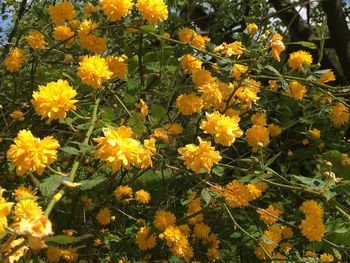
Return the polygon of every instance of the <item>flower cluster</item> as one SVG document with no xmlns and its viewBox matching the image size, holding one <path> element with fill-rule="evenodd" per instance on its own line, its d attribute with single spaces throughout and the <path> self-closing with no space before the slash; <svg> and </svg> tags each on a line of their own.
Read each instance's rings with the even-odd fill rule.
<svg viewBox="0 0 350 263">
<path fill-rule="evenodd" d="M 309 201 L 306 201 L 301 205 L 300 210 L 304 213 L 306 218 L 301 221 L 300 228 L 301 230 L 303 235 L 309 239 L 309 241 L 320 241 L 323 236 L 325 232 L 325 227 L 323 223 L 323 216 L 324 212 L 322 207 L 316 201 L 312 200 L 307 200 Z"/>
</svg>

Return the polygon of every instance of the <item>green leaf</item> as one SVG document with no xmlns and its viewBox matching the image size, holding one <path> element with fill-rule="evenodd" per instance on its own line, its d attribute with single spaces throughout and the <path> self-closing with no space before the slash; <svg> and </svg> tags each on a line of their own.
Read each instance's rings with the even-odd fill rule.
<svg viewBox="0 0 350 263">
<path fill-rule="evenodd" d="M 158 30 L 154 25 L 148 24 L 146 25 L 140 26 L 140 29 L 151 32 L 157 33 L 158 31 Z"/>
<path fill-rule="evenodd" d="M 347 232 L 343 233 L 336 233 L 334 232 L 327 235 L 327 240 L 328 240 L 336 244 L 343 245 L 347 247 L 350 246 L 350 231 L 348 230 Z"/>
<path fill-rule="evenodd" d="M 80 153 L 81 152 L 77 149 L 73 147 L 68 146 L 66 147 L 65 147 L 59 149 L 66 153 L 73 155 L 79 155 Z"/>
<path fill-rule="evenodd" d="M 208 205 L 209 205 L 211 201 L 211 195 L 209 191 L 207 190 L 209 189 L 204 188 L 206 189 L 202 189 L 201 194 L 202 199 L 203 199 L 207 206 Z"/>
<path fill-rule="evenodd" d="M 102 113 L 102 118 L 107 121 L 112 121 L 116 119 L 116 116 L 114 110 L 110 107 L 103 107 L 101 111 Z"/>
<path fill-rule="evenodd" d="M 310 188 L 319 189 L 324 187 L 324 182 L 318 179 L 310 178 L 302 176 L 297 176 L 293 175 L 293 177 L 305 185 L 309 186 Z"/>
<path fill-rule="evenodd" d="M 304 41 L 300 41 L 296 42 L 290 42 L 285 44 L 289 44 L 287 45 L 292 44 L 300 45 L 304 47 L 306 47 L 310 49 L 318 49 L 318 47 L 315 43 Z"/>
<path fill-rule="evenodd" d="M 166 109 L 160 105 L 154 104 L 152 104 L 151 107 L 151 113 L 152 117 L 153 117 L 158 120 L 159 120 L 165 117 L 166 115 Z"/>
<path fill-rule="evenodd" d="M 47 242 L 51 242 L 62 245 L 76 243 L 83 239 L 85 237 L 78 237 L 62 235 L 57 235 L 55 236 L 47 237 L 45 241 Z"/>
<path fill-rule="evenodd" d="M 64 180 L 64 177 L 56 175 L 51 175 L 43 180 L 43 181 L 40 185 L 40 190 L 43 195 L 47 197 L 53 195 L 57 188 L 61 185 Z"/>
<path fill-rule="evenodd" d="M 107 178 L 102 176 L 100 176 L 92 179 L 86 180 L 84 180 L 80 182 L 81 184 L 80 189 L 84 191 L 84 190 L 88 190 L 93 188 L 98 185 L 104 182 Z"/>
<path fill-rule="evenodd" d="M 270 65 L 268 65 L 264 67 L 266 69 L 274 73 L 274 75 L 279 76 L 281 76 L 279 72 L 273 67 Z"/>
<path fill-rule="evenodd" d="M 136 134 L 141 135 L 143 134 L 146 128 L 145 127 L 142 120 L 141 115 L 141 114 L 134 112 L 128 122 L 128 124 L 131 128 Z"/>
</svg>

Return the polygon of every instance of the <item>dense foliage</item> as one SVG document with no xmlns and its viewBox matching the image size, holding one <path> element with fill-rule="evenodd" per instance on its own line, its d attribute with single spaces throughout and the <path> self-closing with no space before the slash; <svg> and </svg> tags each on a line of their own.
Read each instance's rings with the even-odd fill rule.
<svg viewBox="0 0 350 263">
<path fill-rule="evenodd" d="M 307 41 L 292 42 L 280 20 L 270 21 L 272 7 L 265 1 L 252 1 L 251 5 L 229 1 L 102 0 L 98 1 L 37 1 L 7 2 L 5 7 L 14 17 L 6 36 L 10 42 L 1 47 L 0 112 L 0 172 L 0 262 L 224 262 L 347 262 L 350 258 L 350 146 L 348 136 L 350 114 L 348 97 L 349 87 L 338 85 L 334 69 L 323 68 L 324 44 L 328 35 L 322 10 L 315 8 L 314 27 L 320 45 Z"/>
</svg>

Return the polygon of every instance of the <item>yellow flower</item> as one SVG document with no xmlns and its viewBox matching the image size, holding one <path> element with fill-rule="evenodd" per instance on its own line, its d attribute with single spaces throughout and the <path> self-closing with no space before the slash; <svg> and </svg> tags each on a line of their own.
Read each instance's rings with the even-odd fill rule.
<svg viewBox="0 0 350 263">
<path fill-rule="evenodd" d="M 105 38 L 97 36 L 93 34 L 79 34 L 79 41 L 81 46 L 91 52 L 99 54 L 105 51 L 107 47 L 106 40 Z"/>
<path fill-rule="evenodd" d="M 15 189 L 15 190 L 12 194 L 15 198 L 16 201 L 19 201 L 23 199 L 29 199 L 36 200 L 39 198 L 36 196 L 36 192 L 32 190 L 32 188 L 30 185 L 28 188 L 23 185 L 22 185 Z"/>
<path fill-rule="evenodd" d="M 285 46 L 283 42 L 282 43 L 283 37 L 279 34 L 274 34 L 272 37 L 271 45 L 272 55 L 273 56 L 275 60 L 279 61 L 281 60 L 280 57 L 281 52 L 285 50 Z"/>
<path fill-rule="evenodd" d="M 290 92 L 288 92 L 288 95 L 296 100 L 300 100 L 303 99 L 303 98 L 307 92 L 307 91 L 306 87 L 297 81 L 293 81 L 289 83 Z"/>
<path fill-rule="evenodd" d="M 303 67 L 303 65 L 311 65 L 313 60 L 313 59 L 310 53 L 307 52 L 302 50 L 300 50 L 290 54 L 290 56 L 288 62 L 289 67 L 295 70 L 301 70 Z"/>
<path fill-rule="evenodd" d="M 192 75 L 192 79 L 194 83 L 197 87 L 214 82 L 216 79 L 211 75 L 210 71 L 209 71 L 205 69 L 199 69 L 195 71 L 194 71 Z"/>
<path fill-rule="evenodd" d="M 329 70 L 323 74 L 318 80 L 318 82 L 323 83 L 332 82 L 330 81 L 335 81 L 336 79 L 336 78 L 332 70 Z"/>
<path fill-rule="evenodd" d="M 99 145 L 99 148 L 96 150 L 95 155 L 98 158 L 106 162 L 106 166 L 111 167 L 114 172 L 116 172 L 122 167 L 129 169 L 131 165 L 135 165 L 137 161 L 137 155 L 140 150 L 140 142 L 132 138 L 133 133 L 131 129 L 125 126 L 120 126 L 117 130 L 110 128 L 103 128 L 104 137 L 101 137 L 94 139 Z"/>
<path fill-rule="evenodd" d="M 29 35 L 26 38 L 26 40 L 29 46 L 34 49 L 42 49 L 44 48 L 46 44 L 44 35 L 38 31 L 36 30 L 32 31 L 31 31 Z"/>
<path fill-rule="evenodd" d="M 96 56 L 84 56 L 79 64 L 78 73 L 78 75 L 81 79 L 83 83 L 88 85 L 96 89 L 100 87 L 105 82 L 111 78 L 113 74 L 109 69 L 106 60 L 98 55 L 94 55 Z"/>
<path fill-rule="evenodd" d="M 338 102 L 333 106 L 330 114 L 330 118 L 334 127 L 338 128 L 343 125 L 347 123 L 349 121 L 350 115 L 349 110 L 345 105 L 340 102 Z"/>
<path fill-rule="evenodd" d="M 240 128 L 238 124 L 240 120 L 239 116 L 230 117 L 228 116 L 222 115 L 218 112 L 211 113 L 213 114 L 206 113 L 206 120 L 203 120 L 200 126 L 205 132 L 211 134 L 214 138 L 215 142 L 225 146 L 231 146 L 235 142 L 236 138 L 240 138 L 243 134 L 243 132 Z"/>
<path fill-rule="evenodd" d="M 260 220 L 262 220 L 265 224 L 270 225 L 271 225 L 277 222 L 278 221 L 278 217 L 282 214 L 282 211 L 276 208 L 272 205 L 269 205 L 267 209 L 258 209 L 257 212 L 259 215 Z"/>
<path fill-rule="evenodd" d="M 69 262 L 76 262 L 78 258 L 78 254 L 76 253 L 77 249 L 75 248 L 71 248 L 73 249 L 61 249 L 61 254 L 63 258 Z"/>
<path fill-rule="evenodd" d="M 289 242 L 284 242 L 279 245 L 279 246 L 281 250 L 285 253 L 289 253 L 289 252 L 292 248 L 292 244 Z"/>
<path fill-rule="evenodd" d="M 76 14 L 74 7 L 74 5 L 68 1 L 65 1 L 61 3 L 57 3 L 56 5 L 50 5 L 48 9 L 49 14 L 51 18 L 51 19 L 55 25 L 58 25 L 63 23 L 65 19 L 70 20 L 74 19 L 74 18 Z"/>
<path fill-rule="evenodd" d="M 42 119 L 47 118 L 49 123 L 54 119 L 65 118 L 68 111 L 71 110 L 75 110 L 77 106 L 73 105 L 78 101 L 73 99 L 77 94 L 77 93 L 69 84 L 66 80 L 59 79 L 57 82 L 50 82 L 45 86 L 39 86 L 39 91 L 33 91 L 33 98 L 31 101 L 33 105 L 36 112 L 40 115 Z"/>
<path fill-rule="evenodd" d="M 77 231 L 73 229 L 67 229 L 63 230 L 63 233 L 68 236 L 72 236 L 77 233 Z"/>
<path fill-rule="evenodd" d="M 253 125 L 266 126 L 266 122 L 267 122 L 266 118 L 266 114 L 264 114 L 256 113 L 251 116 L 251 121 Z"/>
<path fill-rule="evenodd" d="M 272 137 L 276 137 L 280 135 L 282 131 L 279 125 L 271 124 L 269 124 L 268 127 L 269 135 Z"/>
<path fill-rule="evenodd" d="M 256 95 L 260 92 L 261 83 L 253 79 L 249 78 L 246 78 L 240 88 L 239 86 L 234 94 L 234 99 L 236 99 L 235 103 L 239 105 L 241 109 L 246 109 L 251 107 L 253 103 L 257 103 L 255 102 L 261 98 Z M 234 88 L 234 84 L 230 84 L 229 86 L 233 89 Z M 232 103 L 231 100 L 230 103 Z"/>
<path fill-rule="evenodd" d="M 271 226 L 269 229 L 264 232 L 263 237 L 259 239 L 259 243 L 264 247 L 267 252 L 271 255 L 274 250 L 278 245 L 282 237 L 281 234 L 281 228 L 278 226 Z"/>
<path fill-rule="evenodd" d="M 168 124 L 164 125 L 163 129 L 165 130 L 167 134 L 173 135 L 177 135 L 182 133 L 183 132 L 183 128 L 180 124 L 176 123 L 171 123 L 173 124 Z"/>
<path fill-rule="evenodd" d="M 140 146 L 137 153 L 137 161 L 135 165 L 137 168 L 142 169 L 146 168 L 151 167 L 153 166 L 152 157 L 156 152 L 156 148 L 155 144 L 156 140 L 153 138 L 148 139 L 150 140 L 145 139 L 143 145 L 140 145 Z"/>
<path fill-rule="evenodd" d="M 50 263 L 52 262 L 57 263 L 58 263 L 62 255 L 61 250 L 61 249 L 54 247 L 49 247 L 47 251 L 47 256 Z"/>
<path fill-rule="evenodd" d="M 14 144 L 12 144 L 7 152 L 7 158 L 15 164 L 16 168 L 16 172 L 18 175 L 22 175 L 27 172 L 36 172 L 40 175 L 42 174 L 46 166 L 52 164 L 57 157 L 57 149 L 60 146 L 57 140 L 55 140 L 52 136 L 48 136 L 43 139 L 38 138 L 34 137 L 30 131 L 26 130 L 20 130 L 17 136 L 14 140 Z"/>
<path fill-rule="evenodd" d="M 218 46 L 214 49 L 214 52 L 218 52 L 227 57 L 230 57 L 234 55 L 239 57 L 241 55 L 244 53 L 245 49 L 241 42 L 237 41 L 236 41 L 229 44 L 225 43 L 225 42 Z"/>
<path fill-rule="evenodd" d="M 20 219 L 24 219 L 28 220 L 36 217 L 42 214 L 42 210 L 35 200 L 27 199 L 22 199 L 15 205 L 13 213 L 13 217 L 15 222 L 18 222 L 22 220 Z"/>
<path fill-rule="evenodd" d="M 143 17 L 143 19 L 147 20 L 149 23 L 154 24 L 161 21 L 166 20 L 168 17 L 168 11 L 167 6 L 164 2 L 163 0 L 138 0 L 136 4 L 136 6 L 139 10 L 141 13 Z"/>
<path fill-rule="evenodd" d="M 214 248 L 208 248 L 207 253 L 208 258 L 212 261 L 219 260 L 220 258 L 220 251 L 218 249 Z"/>
<path fill-rule="evenodd" d="M 65 54 L 64 57 L 64 61 L 68 63 L 71 63 L 73 60 L 73 56 L 70 54 Z"/>
<path fill-rule="evenodd" d="M 309 241 L 320 241 L 322 238 L 325 232 L 325 226 L 324 226 L 322 218 L 317 217 L 313 216 L 306 216 L 306 219 L 302 220 L 301 225 L 300 223 L 300 228 L 303 235 L 308 238 Z"/>
<path fill-rule="evenodd" d="M 300 228 L 302 232 L 303 235 L 309 239 L 309 241 L 320 241 L 323 236 L 325 231 L 325 227 L 323 223 L 323 219 L 322 218 L 324 213 L 322 207 L 316 201 L 312 200 L 307 200 L 309 201 L 306 201 L 301 205 L 300 210 L 304 213 L 306 217 L 301 223 Z"/>
<path fill-rule="evenodd" d="M 291 227 L 287 226 L 281 226 L 282 232 L 283 239 L 284 238 L 289 239 L 293 237 L 293 235 L 294 235 L 292 230 Z"/>
<path fill-rule="evenodd" d="M 123 79 L 127 76 L 128 72 L 127 57 L 124 55 L 120 56 L 107 56 L 106 59 L 107 64 L 109 69 L 112 73 L 111 79 L 120 78 L 118 79 Z"/>
<path fill-rule="evenodd" d="M 148 114 L 148 106 L 146 102 L 142 99 L 140 99 L 139 102 L 139 104 L 134 104 L 141 109 L 140 110 L 142 120 L 146 120 L 145 119 Z"/>
<path fill-rule="evenodd" d="M 307 216 L 313 216 L 322 218 L 323 216 L 323 209 L 320 204 L 313 200 L 310 200 L 303 202 L 302 206 L 301 204 L 300 210 Z"/>
<path fill-rule="evenodd" d="M 7 245 L 1 250 L 8 251 L 14 251 L 14 253 L 8 257 L 7 261 L 4 262 L 7 263 L 11 263 L 18 262 L 20 258 L 22 258 L 26 253 L 29 249 L 25 244 L 25 239 L 22 237 L 14 240 L 9 239 L 11 240 L 9 244 L 5 244 Z M 19 248 L 16 250 L 14 250 L 14 248 Z"/>
<path fill-rule="evenodd" d="M 176 219 L 176 217 L 171 213 L 164 210 L 158 210 L 156 214 L 153 222 L 155 227 L 160 230 L 165 230 L 168 226 L 175 225 Z"/>
<path fill-rule="evenodd" d="M 320 130 L 319 130 L 315 128 L 314 128 L 310 131 L 310 135 L 315 138 L 318 139 L 320 138 L 321 134 Z"/>
<path fill-rule="evenodd" d="M 156 244 L 156 238 L 155 234 L 149 234 L 149 228 L 145 226 L 146 227 L 141 227 L 137 233 L 135 242 L 141 250 L 145 250 L 153 248 Z"/>
<path fill-rule="evenodd" d="M 114 21 L 122 20 L 121 19 L 129 14 L 134 3 L 130 0 L 101 0 L 101 6 L 103 11 L 109 20 Z"/>
<path fill-rule="evenodd" d="M 264 147 L 269 144 L 269 130 L 265 127 L 257 125 L 254 125 L 246 131 L 246 138 L 248 145 L 252 147 L 252 151 L 255 152 L 260 148 Z"/>
<path fill-rule="evenodd" d="M 192 73 L 197 70 L 202 68 L 202 61 L 193 56 L 189 54 L 185 54 L 187 55 L 183 55 L 181 59 L 181 66 L 190 73 Z"/>
<path fill-rule="evenodd" d="M 236 64 L 238 63 L 234 64 L 231 70 L 231 75 L 235 77 L 237 80 L 241 80 L 240 79 L 242 73 L 244 74 L 248 69 L 248 67 L 244 65 L 240 64 Z"/>
<path fill-rule="evenodd" d="M 64 42 L 67 47 L 69 47 L 74 41 L 74 36 L 75 34 L 67 23 L 64 24 L 59 26 L 57 26 L 55 27 L 53 33 L 53 38 L 58 41 L 63 42 Z"/>
<path fill-rule="evenodd" d="M 25 55 L 23 50 L 17 47 L 16 47 L 12 49 L 11 49 L 8 56 L 6 58 L 4 62 L 5 67 L 8 71 L 13 72 L 18 72 L 22 63 L 25 61 Z"/>
<path fill-rule="evenodd" d="M 181 155 L 180 159 L 184 160 L 187 168 L 192 170 L 197 174 L 204 170 L 204 171 L 209 174 L 211 169 L 214 164 L 218 164 L 222 158 L 219 152 L 215 151 L 214 147 L 211 146 L 211 142 L 207 141 L 202 141 L 202 139 L 198 137 L 199 141 L 199 145 L 192 144 L 188 144 L 184 147 L 178 149 L 178 151 Z"/>
<path fill-rule="evenodd" d="M 111 212 L 109 208 L 102 208 L 102 210 L 101 208 L 96 216 L 97 221 L 102 225 L 108 225 L 111 221 Z"/>
<path fill-rule="evenodd" d="M 10 115 L 11 118 L 16 121 L 24 121 L 25 117 L 24 119 L 24 114 L 23 112 L 19 110 L 14 110 L 16 111 L 13 111 Z"/>
<path fill-rule="evenodd" d="M 317 254 L 314 252 L 309 250 L 307 251 L 306 251 L 304 256 L 307 257 L 317 258 Z"/>
<path fill-rule="evenodd" d="M 334 261 L 334 257 L 330 254 L 324 253 L 321 255 L 320 256 L 320 260 L 326 262 L 332 262 Z"/>
<path fill-rule="evenodd" d="M 183 115 L 191 115 L 194 113 L 200 113 L 204 105 L 203 104 L 203 99 L 195 95 L 193 92 L 189 94 L 183 94 L 178 97 L 176 101 L 176 106 Z"/>
<path fill-rule="evenodd" d="M 256 33 L 257 33 L 258 29 L 258 26 L 254 23 L 248 23 L 247 26 L 247 30 L 248 34 L 253 35 Z"/>
<path fill-rule="evenodd" d="M 78 32 L 79 36 L 84 35 L 88 35 L 92 33 L 97 27 L 98 29 L 99 24 L 92 21 L 93 20 L 85 19 L 79 25 L 79 27 Z"/>
<path fill-rule="evenodd" d="M 192 42 L 191 40 L 191 45 L 199 49 L 205 50 L 206 48 L 206 38 L 196 33 L 193 37 Z"/>
<path fill-rule="evenodd" d="M 227 184 L 224 189 L 220 189 L 219 192 L 225 199 L 226 204 L 231 207 L 243 207 L 248 205 L 249 201 L 253 200 L 252 199 L 252 195 L 251 195 L 247 186 L 237 180 L 233 180 L 233 181 Z"/>
<path fill-rule="evenodd" d="M 149 203 L 149 202 L 151 198 L 150 194 L 146 191 L 142 189 L 140 190 L 135 192 L 135 197 L 136 201 L 141 202 L 139 203 L 145 204 Z"/>
<path fill-rule="evenodd" d="M 278 87 L 277 81 L 273 80 L 269 80 L 268 84 L 269 82 L 269 88 L 273 91 L 277 91 Z"/>
<path fill-rule="evenodd" d="M 193 39 L 196 34 L 196 32 L 191 29 L 187 28 L 184 28 L 180 29 L 178 33 L 180 41 L 184 42 L 185 43 L 190 43 Z"/>
<path fill-rule="evenodd" d="M 207 225 L 203 223 L 199 223 L 194 225 L 193 233 L 193 237 L 196 238 L 206 240 L 208 237 L 211 230 L 211 228 Z"/>
<path fill-rule="evenodd" d="M 166 130 L 165 130 L 161 128 L 155 128 L 153 132 L 150 137 L 155 139 L 159 139 L 163 141 L 164 142 L 168 142 L 169 140 L 168 134 L 167 134 Z"/>
<path fill-rule="evenodd" d="M 217 109 L 220 107 L 223 100 L 223 96 L 221 90 L 221 86 L 222 86 L 226 85 L 217 81 L 213 81 L 202 85 L 198 87 L 198 90 L 202 93 L 201 95 L 205 108 L 209 108 L 213 106 Z"/>
<path fill-rule="evenodd" d="M 122 186 L 118 186 L 114 192 L 114 195 L 117 200 L 121 200 L 125 198 L 132 198 L 133 193 L 132 189 L 129 186 L 125 185 L 127 186 L 120 185 Z"/>
<path fill-rule="evenodd" d="M 350 159 L 348 155 L 349 154 L 343 153 L 341 155 L 341 164 L 344 166 L 349 166 L 350 164 Z"/>
</svg>

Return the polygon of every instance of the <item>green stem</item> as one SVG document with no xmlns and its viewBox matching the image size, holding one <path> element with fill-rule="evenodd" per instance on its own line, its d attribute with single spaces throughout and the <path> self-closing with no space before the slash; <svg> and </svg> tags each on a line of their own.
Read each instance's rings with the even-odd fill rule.
<svg viewBox="0 0 350 263">
<path fill-rule="evenodd" d="M 97 114 L 98 108 L 100 102 L 100 98 L 97 98 L 94 106 L 90 126 L 87 132 L 84 140 L 83 145 L 88 145 L 90 138 L 91 135 L 94 129 L 97 118 Z M 48 216 L 54 207 L 60 200 L 65 193 L 65 189 L 64 188 L 54 195 L 50 202 L 45 211 L 45 215 Z M 68 179 L 69 182 L 73 182 L 78 168 L 80 163 L 80 159 L 81 158 L 77 157 L 70 172 L 70 175 Z"/>
</svg>

